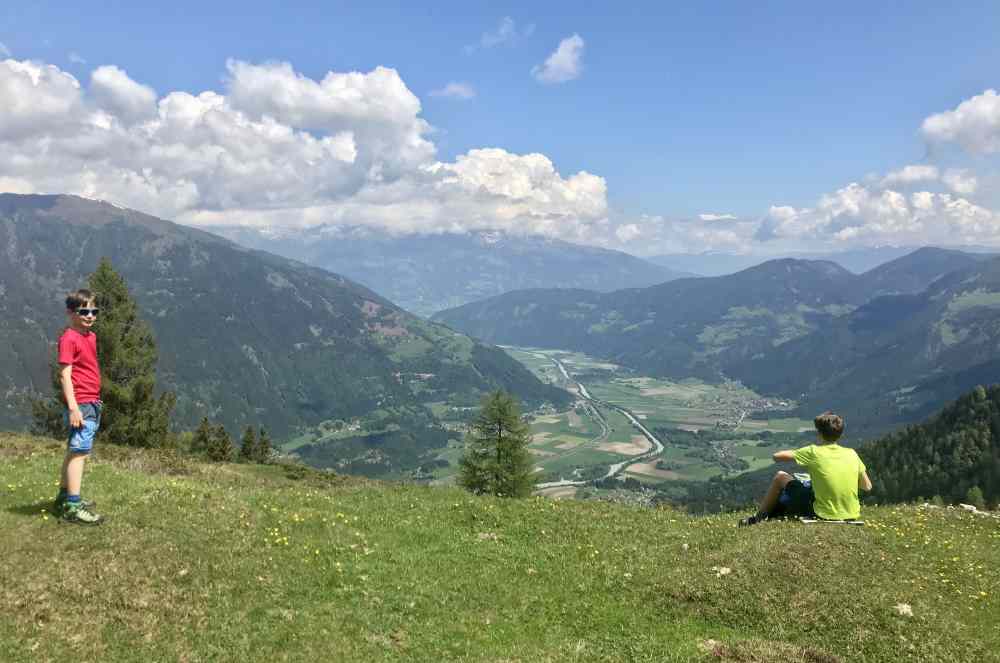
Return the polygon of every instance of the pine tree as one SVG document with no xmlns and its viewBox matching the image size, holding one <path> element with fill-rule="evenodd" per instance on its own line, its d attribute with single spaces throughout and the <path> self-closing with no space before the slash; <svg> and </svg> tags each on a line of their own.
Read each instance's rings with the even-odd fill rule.
<svg viewBox="0 0 1000 663">
<path fill-rule="evenodd" d="M 207 454 L 212 445 L 213 429 L 207 417 L 203 417 L 199 425 L 194 434 L 191 444 L 191 451 L 195 453 L 202 453 Z"/>
<path fill-rule="evenodd" d="M 175 394 L 168 392 L 155 396 L 155 375 L 158 352 L 150 326 L 139 318 L 137 306 L 130 294 L 125 280 L 114 270 L 109 260 L 104 257 L 89 280 L 89 288 L 95 293 L 101 313 L 93 328 L 98 337 L 102 382 L 101 396 L 104 406 L 101 428 L 105 439 L 114 443 L 144 447 L 157 447 L 166 444 L 171 413 L 175 402 Z"/>
<path fill-rule="evenodd" d="M 264 428 L 260 426 L 254 458 L 258 463 L 265 463 L 269 462 L 273 451 L 273 445 L 268 434 Z"/>
<path fill-rule="evenodd" d="M 53 395 L 48 397 L 36 398 L 29 399 L 32 422 L 31 427 L 31 432 L 38 435 L 48 435 L 54 438 L 62 440 L 66 439 L 68 435 L 68 427 L 65 417 L 66 407 L 62 399 L 62 389 L 59 376 L 59 364 L 53 359 L 50 369 L 50 382 Z"/>
<path fill-rule="evenodd" d="M 533 464 L 527 448 L 530 438 L 528 426 L 522 421 L 516 399 L 506 392 L 498 391 L 483 398 L 481 409 L 466 437 L 466 452 L 460 460 L 459 484 L 476 494 L 487 494 L 508 497 L 524 497 L 530 495 L 534 485 L 532 477 Z"/>
<path fill-rule="evenodd" d="M 256 432 L 252 426 L 247 426 L 241 440 L 241 444 L 238 455 L 239 460 L 245 462 L 256 462 L 258 452 L 257 450 L 258 444 Z"/>
<path fill-rule="evenodd" d="M 222 462 L 229 461 L 233 458 L 234 447 L 232 439 L 223 425 L 219 424 L 211 429 L 211 437 L 207 452 L 208 459 L 215 462 Z"/>
<path fill-rule="evenodd" d="M 88 287 L 96 296 L 96 303 L 101 312 L 93 329 L 98 337 L 98 353 L 102 378 L 101 399 L 104 404 L 101 419 L 101 435 L 103 439 L 118 444 L 146 447 L 167 446 L 170 416 L 176 399 L 173 393 L 154 394 L 157 348 L 149 325 L 138 317 L 137 307 L 130 295 L 125 281 L 113 268 L 109 260 L 104 257 L 88 281 Z M 33 432 L 63 438 L 67 433 L 58 364 L 53 361 L 51 375 L 53 397 L 30 400 Z"/>
</svg>

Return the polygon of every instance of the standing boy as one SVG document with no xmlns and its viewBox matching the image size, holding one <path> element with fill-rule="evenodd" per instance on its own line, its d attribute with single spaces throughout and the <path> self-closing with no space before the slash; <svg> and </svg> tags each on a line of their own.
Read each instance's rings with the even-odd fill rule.
<svg viewBox="0 0 1000 663">
<path fill-rule="evenodd" d="M 89 290 L 81 289 L 66 296 L 66 306 L 69 325 L 58 341 L 58 362 L 60 366 L 60 383 L 67 410 L 69 437 L 67 451 L 61 470 L 59 494 L 55 502 L 56 512 L 66 522 L 93 525 L 101 523 L 103 518 L 93 511 L 93 503 L 81 501 L 81 488 L 85 462 L 92 449 L 94 437 L 100 425 L 101 409 L 100 393 L 101 379 L 97 355 L 97 338 L 92 329 L 98 313 L 94 296 Z"/>
<path fill-rule="evenodd" d="M 854 450 L 837 444 L 844 430 L 843 417 L 826 411 L 813 420 L 818 433 L 818 443 L 795 450 L 778 451 L 773 456 L 774 462 L 793 461 L 802 466 L 809 472 L 809 479 L 803 480 L 781 471 L 776 474 L 757 514 L 740 521 L 740 526 L 752 525 L 775 516 L 794 516 L 827 520 L 854 520 L 860 517 L 859 489 L 869 491 L 873 488 L 864 464 Z"/>
</svg>

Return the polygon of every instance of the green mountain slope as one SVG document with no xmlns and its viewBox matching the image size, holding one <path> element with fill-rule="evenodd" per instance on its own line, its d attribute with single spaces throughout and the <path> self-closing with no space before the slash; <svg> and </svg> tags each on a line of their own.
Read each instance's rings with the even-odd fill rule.
<svg viewBox="0 0 1000 663">
<path fill-rule="evenodd" d="M 565 393 L 543 384 L 498 349 L 484 346 L 448 329 L 413 316 L 372 291 L 341 276 L 266 253 L 246 250 L 222 238 L 108 204 L 70 196 L 23 196 L 0 194 L 0 225 L 5 247 L 0 264 L 3 314 L 0 321 L 6 343 L 0 351 L 0 384 L 8 396 L 0 413 L 0 426 L 24 422 L 15 396 L 47 388 L 51 343 L 64 325 L 62 296 L 83 282 L 102 256 L 107 256 L 127 280 L 144 315 L 153 326 L 160 349 L 159 375 L 163 384 L 178 393 L 177 424 L 190 425 L 204 414 L 235 429 L 247 424 L 264 425 L 279 438 L 323 421 L 410 412 L 400 426 L 423 430 L 437 425 L 420 403 L 453 399 L 475 403 L 480 393 L 502 386 L 532 404 L 547 400 L 566 401 Z"/>
<path fill-rule="evenodd" d="M 993 381 L 988 375 L 1000 359 L 1000 260 L 992 259 L 944 276 L 920 294 L 877 298 L 812 334 L 732 368 L 732 375 L 753 381 L 754 386 L 767 393 L 804 394 L 804 408 L 811 410 L 829 407 L 849 412 L 856 430 L 871 432 L 883 431 L 893 424 L 918 420 L 979 383 Z"/>
<path fill-rule="evenodd" d="M 278 466 L 204 465 L 159 454 L 103 447 L 88 468 L 87 489 L 110 520 L 95 530 L 56 525 L 45 512 L 61 451 L 57 443 L 0 435 L 4 477 L 0 489 L 0 601 L 0 651 L 9 663 L 45 660 L 156 661 L 577 661 L 586 662 L 737 661 L 767 663 L 790 661 L 996 661 L 1000 645 L 1000 541 L 996 519 L 943 510 L 890 507 L 866 509 L 867 528 L 771 523 L 737 530 L 733 515 L 693 517 L 667 509 L 640 509 L 605 503 L 475 498 L 461 491 L 350 480 Z M 86 566 L 65 563 L 85 552 Z"/>
<path fill-rule="evenodd" d="M 218 227 L 210 230 L 248 247 L 269 251 L 345 275 L 378 291 L 407 310 L 423 315 L 515 290 L 531 288 L 586 288 L 603 291 L 661 283 L 686 275 L 621 252 L 573 244 L 553 239 L 517 236 L 500 232 L 393 236 L 370 228 L 323 226 L 305 230 L 276 232 L 245 227 Z"/>
<path fill-rule="evenodd" d="M 516 292 L 439 313 L 434 319 L 489 342 L 578 350 L 662 376 L 716 378 L 731 362 L 754 355 L 808 333 L 861 303 L 864 295 L 857 286 L 859 277 L 832 263 L 788 259 L 771 261 L 730 276 L 681 279 L 649 288 L 602 293 L 570 290 L 540 290 Z"/>
<path fill-rule="evenodd" d="M 932 247 L 924 247 L 867 271 L 862 275 L 866 296 L 870 299 L 884 295 L 920 293 L 941 277 L 964 268 L 968 268 L 994 257 L 993 255 L 975 254 Z"/>
<path fill-rule="evenodd" d="M 1000 501 L 1000 385 L 988 388 L 977 387 L 946 407 L 939 413 L 924 423 L 909 427 L 864 445 L 859 451 L 870 468 L 875 486 L 873 497 L 883 502 L 899 502 L 938 495 L 949 501 L 963 501 L 969 489 L 978 486 L 989 503 Z"/>
</svg>

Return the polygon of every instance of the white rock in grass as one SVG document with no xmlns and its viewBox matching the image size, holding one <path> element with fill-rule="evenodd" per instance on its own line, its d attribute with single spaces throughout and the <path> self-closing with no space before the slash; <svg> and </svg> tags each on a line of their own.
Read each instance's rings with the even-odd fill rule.
<svg viewBox="0 0 1000 663">
<path fill-rule="evenodd" d="M 899 603 L 894 607 L 899 615 L 908 617 L 912 617 L 913 615 L 912 607 L 908 604 L 904 603 Z"/>
</svg>

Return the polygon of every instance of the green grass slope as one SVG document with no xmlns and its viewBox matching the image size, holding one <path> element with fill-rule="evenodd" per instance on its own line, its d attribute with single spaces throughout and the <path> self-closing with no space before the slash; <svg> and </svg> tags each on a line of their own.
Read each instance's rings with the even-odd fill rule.
<svg viewBox="0 0 1000 663">
<path fill-rule="evenodd" d="M 457 490 L 383 484 L 281 466 L 204 465 L 162 454 L 103 447 L 89 468 L 85 486 L 110 520 L 99 529 L 60 525 L 45 513 L 60 455 L 57 443 L 22 436 L 0 435 L 0 649 L 4 661 L 714 661 L 996 661 L 1000 641 L 1000 521 L 951 509 L 868 508 L 868 528 L 773 523 L 737 531 L 732 517 L 699 517 L 602 503 L 479 499 Z"/>
</svg>

